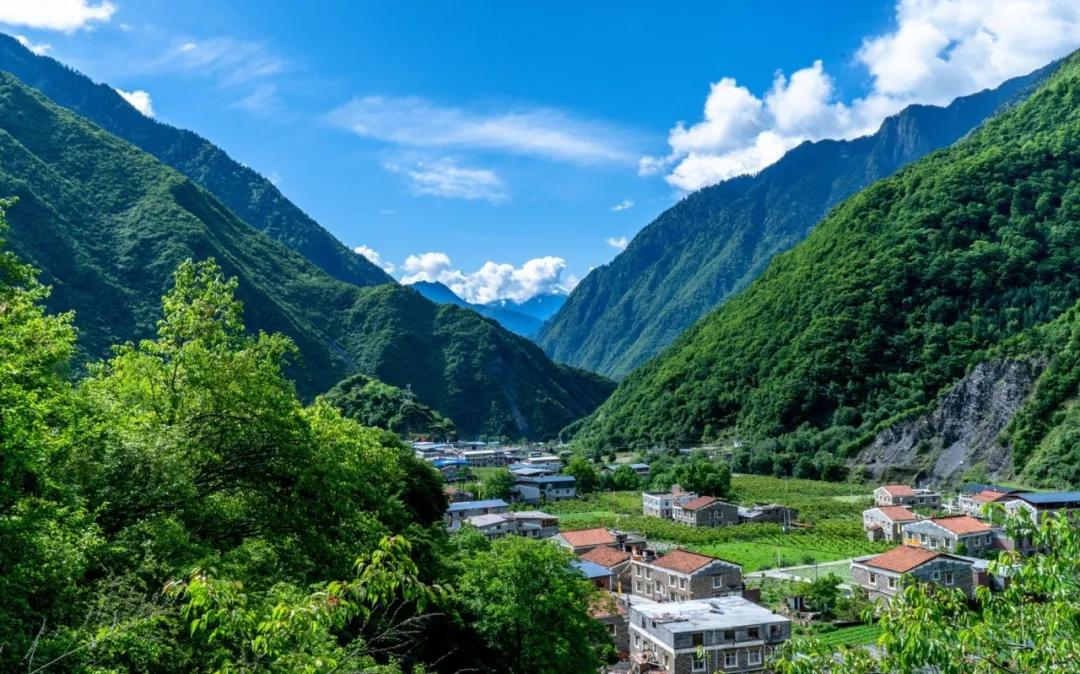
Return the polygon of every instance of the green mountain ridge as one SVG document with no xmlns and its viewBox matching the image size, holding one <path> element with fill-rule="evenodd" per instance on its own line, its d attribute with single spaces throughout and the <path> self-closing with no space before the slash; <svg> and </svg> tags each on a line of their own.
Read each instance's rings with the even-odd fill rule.
<svg viewBox="0 0 1080 674">
<path fill-rule="evenodd" d="M 214 257 L 228 275 L 236 276 L 248 323 L 254 329 L 287 334 L 298 344 L 299 358 L 289 371 L 302 395 L 310 398 L 357 371 L 396 386 L 412 388 L 419 400 L 455 421 L 461 433 L 544 438 L 593 409 L 612 389 L 610 381 L 551 362 L 538 347 L 470 311 L 431 303 L 412 290 L 392 283 L 363 288 L 331 278 L 307 259 L 245 223 L 207 191 L 145 153 L 29 89 L 14 77 L 0 72 L 0 194 L 20 198 L 9 212 L 11 246 L 21 257 L 43 271 L 42 280 L 54 287 L 48 306 L 53 312 L 74 309 L 83 359 L 105 357 L 111 344 L 150 336 L 160 315 L 160 298 L 169 285 L 173 270 L 185 259 Z"/>
<path fill-rule="evenodd" d="M 60 105 L 76 112 L 102 128 L 149 153 L 212 193 L 241 219 L 298 252 L 334 278 L 363 286 L 397 282 L 377 266 L 350 250 L 284 196 L 276 186 L 255 171 L 229 157 L 225 152 L 197 134 L 148 118 L 136 110 L 106 84 L 97 83 L 52 58 L 34 54 L 11 36 L 0 33 L 0 70 L 7 71 Z"/>
<path fill-rule="evenodd" d="M 1011 80 L 992 90 L 964 97 L 945 107 L 914 105 L 886 120 L 874 135 L 852 140 L 804 143 L 756 175 L 738 177 L 695 192 L 667 210 L 635 236 L 631 244 L 610 263 L 592 271 L 579 283 L 558 313 L 547 321 L 536 339 L 553 359 L 620 378 L 664 349 L 697 320 L 758 277 L 776 254 L 797 245 L 832 207 L 868 185 L 933 150 L 950 145 L 1003 106 L 1024 97 L 1055 68 L 1053 64 L 1027 76 Z"/>
<path fill-rule="evenodd" d="M 429 407 L 418 402 L 411 392 L 384 383 L 374 378 L 358 373 L 342 380 L 321 397 L 339 410 L 343 416 L 354 420 L 365 426 L 389 430 L 407 437 L 423 436 L 434 439 L 446 439 L 457 434 L 453 422 Z"/>
<path fill-rule="evenodd" d="M 1080 300 L 1080 54 L 1073 54 L 1024 102 L 1001 113 L 952 147 L 937 151 L 855 195 L 833 210 L 803 242 L 775 258 L 760 277 L 681 336 L 671 347 L 626 378 L 607 402 L 577 427 L 576 443 L 586 447 L 675 445 L 728 436 L 768 446 L 771 452 L 794 456 L 851 455 L 876 432 L 926 406 L 996 348 L 1037 348 L 1030 335 Z M 1016 443 L 1015 470 L 1023 474 L 1061 415 L 1055 412 L 1076 397 L 1076 387 L 1066 383 L 1053 397 L 1049 410 L 1034 417 L 1050 420 L 1027 446 Z M 1080 463 L 1071 451 L 1051 458 Z"/>
</svg>

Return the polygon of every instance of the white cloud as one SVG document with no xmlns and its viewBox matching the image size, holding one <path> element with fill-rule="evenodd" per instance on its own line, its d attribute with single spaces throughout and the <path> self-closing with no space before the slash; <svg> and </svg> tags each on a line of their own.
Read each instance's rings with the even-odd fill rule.
<svg viewBox="0 0 1080 674">
<path fill-rule="evenodd" d="M 551 256 L 536 258 L 527 261 L 521 267 L 487 261 L 476 272 L 465 272 L 452 266 L 449 256 L 440 252 L 429 252 L 418 255 L 411 255 L 404 261 L 402 283 L 409 284 L 420 281 L 439 282 L 449 287 L 453 292 L 471 303 L 484 304 L 504 299 L 516 302 L 523 302 L 537 295 L 551 293 L 564 293 L 569 291 L 576 279 L 561 280 L 561 275 L 567 264 L 565 259 Z"/>
<path fill-rule="evenodd" d="M 819 60 L 789 76 L 777 73 L 769 90 L 759 97 L 726 76 L 710 86 L 701 121 L 688 126 L 679 121 L 669 133 L 670 154 L 660 157 L 641 157 L 638 172 L 643 175 L 667 172 L 666 181 L 683 190 L 693 190 L 732 177 L 761 170 L 803 141 L 829 138 L 848 139 L 874 132 L 884 118 L 913 103 L 943 105 L 958 97 L 999 85 L 1004 80 L 1027 73 L 1080 46 L 1080 4 L 1072 0 L 898 0 L 894 30 L 864 39 L 856 59 L 869 72 L 871 85 L 866 95 L 846 103 L 837 100 L 833 80 Z"/>
<path fill-rule="evenodd" d="M 31 52 L 37 55 L 44 55 L 52 49 L 52 45 L 43 43 L 34 44 L 25 35 L 14 35 L 16 41 Z"/>
<path fill-rule="evenodd" d="M 365 245 L 358 245 L 353 249 L 356 254 L 361 255 L 377 266 L 378 266 L 388 273 L 392 273 L 396 270 L 395 265 L 388 261 L 383 260 L 382 256 L 375 250 Z"/>
<path fill-rule="evenodd" d="M 32 28 L 70 32 L 90 26 L 94 22 L 108 22 L 116 11 L 116 6 L 110 2 L 89 2 L 85 0 L 3 0 L 0 4 L 0 23 L 25 26 Z"/>
<path fill-rule="evenodd" d="M 188 40 L 170 48 L 163 55 L 144 64 L 138 70 L 149 72 L 172 72 L 195 76 L 209 77 L 217 80 L 221 86 L 234 87 L 252 84 L 283 72 L 287 66 L 286 61 L 268 50 L 263 43 L 238 40 L 230 37 L 215 37 L 206 39 Z"/>
<path fill-rule="evenodd" d="M 330 122 L 363 137 L 410 147 L 449 147 L 478 150 L 491 150 L 585 164 L 604 162 L 632 162 L 632 154 L 624 147 L 625 141 L 621 132 L 599 122 L 577 119 L 561 111 L 548 108 L 524 108 L 486 113 L 438 105 L 420 97 L 367 96 L 354 99 L 328 114 Z"/>
<path fill-rule="evenodd" d="M 268 114 L 281 107 L 281 102 L 275 85 L 263 83 L 257 86 L 247 95 L 232 103 L 231 107 L 243 109 L 262 114 Z"/>
<path fill-rule="evenodd" d="M 634 200 L 626 199 L 611 207 L 610 210 L 614 212 L 619 212 L 630 209 L 635 205 Z"/>
<path fill-rule="evenodd" d="M 144 90 L 135 90 L 130 92 L 119 89 L 114 90 L 129 104 L 145 116 L 153 118 L 155 115 L 150 94 Z"/>
<path fill-rule="evenodd" d="M 392 162 L 385 163 L 383 167 L 392 172 L 402 174 L 409 178 L 411 191 L 417 195 L 425 195 L 468 200 L 484 200 L 493 203 L 501 203 L 509 197 L 503 180 L 494 171 L 487 169 L 463 167 L 446 158 L 430 162 L 417 162 L 409 166 L 405 166 Z"/>
<path fill-rule="evenodd" d="M 622 237 L 611 237 L 606 239 L 607 245 L 616 250 L 621 252 L 627 247 L 630 241 L 628 237 L 624 236 Z"/>
</svg>

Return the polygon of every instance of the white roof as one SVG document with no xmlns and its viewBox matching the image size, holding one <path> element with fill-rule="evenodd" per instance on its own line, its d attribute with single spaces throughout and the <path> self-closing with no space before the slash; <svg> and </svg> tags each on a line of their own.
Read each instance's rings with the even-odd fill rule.
<svg viewBox="0 0 1080 674">
<path fill-rule="evenodd" d="M 478 528 L 481 528 L 498 524 L 509 521 L 510 517 L 506 514 L 484 514 L 470 517 L 466 519 L 468 523 Z"/>
<path fill-rule="evenodd" d="M 637 597 L 632 600 L 632 609 L 651 620 L 662 624 L 666 630 L 675 633 L 694 631 L 725 629 L 758 624 L 786 623 L 790 620 L 739 596 L 728 596 L 714 598 L 677 602 L 640 602 Z"/>
</svg>

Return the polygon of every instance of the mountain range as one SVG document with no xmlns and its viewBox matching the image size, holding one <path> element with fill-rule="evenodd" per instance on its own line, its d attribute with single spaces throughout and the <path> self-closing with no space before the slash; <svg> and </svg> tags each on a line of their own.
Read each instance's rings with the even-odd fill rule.
<svg viewBox="0 0 1080 674">
<path fill-rule="evenodd" d="M 868 185 L 932 151 L 954 143 L 1002 107 L 1025 97 L 1053 68 L 1049 66 L 1026 76 L 1007 81 L 998 88 L 958 99 L 946 107 L 914 105 L 885 120 L 876 133 L 866 137 L 844 141 L 829 140 L 804 143 L 758 174 L 738 177 L 692 193 L 646 226 L 612 262 L 592 271 L 574 289 L 561 309 L 543 327 L 536 340 L 553 359 L 620 379 L 671 344 L 686 328 L 759 276 L 775 255 L 799 243 L 832 207 Z"/>
<path fill-rule="evenodd" d="M 679 337 L 666 351 L 632 373 L 598 410 L 576 427 L 575 443 L 590 448 L 668 445 L 735 437 L 773 463 L 832 457 L 849 460 L 884 431 L 941 407 L 967 375 L 1001 358 L 1026 359 L 1038 379 L 1006 419 L 1007 431 L 996 440 L 1007 444 L 1008 471 L 1036 484 L 1080 484 L 1080 454 L 1075 450 L 1077 433 L 1077 303 L 1080 298 L 1080 52 L 1061 63 L 1027 99 L 999 113 L 951 147 L 932 153 L 842 202 L 800 243 L 774 259 L 758 278 Z M 929 439 L 912 451 L 930 451 Z"/>
<path fill-rule="evenodd" d="M 228 274 L 237 277 L 249 327 L 284 333 L 296 341 L 299 358 L 290 371 L 302 396 L 310 398 L 358 371 L 404 389 L 409 386 L 418 400 L 453 420 L 461 434 L 537 438 L 552 437 L 565 425 L 596 407 L 614 386 L 603 378 L 551 362 L 537 346 L 469 310 L 433 304 L 348 249 L 289 202 L 271 184 L 198 136 L 142 118 L 111 89 L 94 83 L 49 58 L 36 56 L 7 37 L 0 40 L 0 69 L 17 63 L 20 78 L 0 72 L 0 195 L 19 198 L 9 211 L 9 245 L 53 286 L 50 311 L 74 310 L 83 362 L 108 355 L 111 345 L 152 335 L 173 270 L 184 259 L 214 257 Z M 37 85 L 98 119 L 89 121 L 27 86 Z M 93 122 L 98 120 L 155 152 L 148 153 Z M 175 170 L 154 155 L 176 164 Z"/>
<path fill-rule="evenodd" d="M 496 304 L 477 304 L 468 302 L 460 297 L 444 284 L 437 282 L 420 281 L 409 285 L 428 300 L 440 304 L 447 304 L 470 309 L 497 322 L 511 332 L 527 337 L 532 337 L 539 331 L 544 319 L 537 317 L 536 313 L 541 313 L 539 304 L 521 305 L 507 301 Z M 524 306 L 534 313 L 527 313 L 517 309 Z"/>
</svg>

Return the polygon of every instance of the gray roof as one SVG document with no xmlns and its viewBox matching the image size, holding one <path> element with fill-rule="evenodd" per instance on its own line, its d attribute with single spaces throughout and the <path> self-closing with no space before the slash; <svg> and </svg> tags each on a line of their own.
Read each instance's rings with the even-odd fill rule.
<svg viewBox="0 0 1080 674">
<path fill-rule="evenodd" d="M 763 607 L 739 596 L 726 596 L 706 599 L 677 602 L 642 602 L 635 597 L 632 601 L 632 609 L 649 619 L 663 625 L 664 629 L 672 633 L 734 628 L 740 626 L 791 622 L 786 618 L 774 613 Z"/>
<path fill-rule="evenodd" d="M 612 575 L 611 570 L 593 562 L 585 560 L 572 560 L 572 565 L 576 567 L 589 579 L 607 577 Z"/>
<path fill-rule="evenodd" d="M 1080 505 L 1080 492 L 1074 491 L 1069 492 L 1059 492 L 1029 493 L 1017 494 L 1018 498 L 1034 505 L 1060 505 L 1073 504 Z"/>
<path fill-rule="evenodd" d="M 508 503 L 501 499 L 492 499 L 488 500 L 474 501 L 457 502 L 449 505 L 448 512 L 453 512 L 500 507 L 509 507 Z"/>
<path fill-rule="evenodd" d="M 553 476 L 524 477 L 517 480 L 518 483 L 538 484 L 557 483 L 574 483 L 576 479 L 572 476 L 555 475 Z"/>
</svg>

